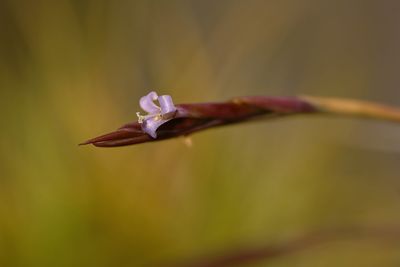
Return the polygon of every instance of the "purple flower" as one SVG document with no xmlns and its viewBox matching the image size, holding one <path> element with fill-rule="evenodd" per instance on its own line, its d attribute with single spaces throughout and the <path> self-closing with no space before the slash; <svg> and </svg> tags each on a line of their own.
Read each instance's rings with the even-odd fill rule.
<svg viewBox="0 0 400 267">
<path fill-rule="evenodd" d="M 175 114 L 177 110 L 173 103 L 171 96 L 167 95 L 158 96 L 156 92 L 153 91 L 145 96 L 141 97 L 139 102 L 142 109 L 147 112 L 147 115 L 140 115 L 140 111 L 136 113 L 138 117 L 138 122 L 141 126 L 142 130 L 155 139 L 157 138 L 157 129 L 163 124 L 174 118 Z M 153 102 L 158 100 L 159 106 Z"/>
</svg>

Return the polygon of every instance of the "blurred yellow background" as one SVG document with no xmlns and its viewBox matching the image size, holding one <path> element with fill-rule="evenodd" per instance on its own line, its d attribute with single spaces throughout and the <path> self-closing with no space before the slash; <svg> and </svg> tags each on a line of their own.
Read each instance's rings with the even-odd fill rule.
<svg viewBox="0 0 400 267">
<path fill-rule="evenodd" d="M 235 248 L 284 242 L 312 231 L 350 225 L 400 225 L 400 126 L 389 123 L 324 117 L 300 117 L 225 127 L 194 135 L 192 148 L 186 147 L 180 139 L 128 147 L 108 149 L 76 146 L 81 142 L 135 120 L 139 98 L 152 90 L 171 95 L 176 103 L 223 100 L 242 95 L 312 95 L 346 97 L 373 100 L 400 106 L 400 43 L 399 22 L 400 1 L 259 0 L 191 1 L 22 0 L 1 0 L 0 6 L 0 116 L 2 124 L 0 146 L 0 266 L 146 266 L 226 253 Z M 400 245 L 378 243 L 367 239 L 330 242 L 290 255 L 245 266 L 400 266 Z"/>
</svg>

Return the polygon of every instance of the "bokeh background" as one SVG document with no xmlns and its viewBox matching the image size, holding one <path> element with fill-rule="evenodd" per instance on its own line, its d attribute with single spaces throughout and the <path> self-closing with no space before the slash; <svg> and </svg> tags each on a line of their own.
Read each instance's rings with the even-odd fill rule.
<svg viewBox="0 0 400 267">
<path fill-rule="evenodd" d="M 126 122 L 136 120 L 135 112 L 139 111 L 138 98 L 152 90 L 171 95 L 176 103 L 222 100 L 241 95 L 309 95 L 346 97 L 372 100 L 400 106 L 400 15 L 400 2 L 388 0 L 311 0 L 137 1 L 75 0 L 0 0 L 0 111 L 1 125 L 0 152 L 0 266 L 154 266 L 224 254 L 236 249 L 284 243 L 310 232 L 349 226 L 400 226 L 400 126 L 384 122 L 308 116 L 225 127 L 194 135 L 190 149 L 179 139 L 129 147 L 109 149 L 76 146 L 82 141 L 113 130 Z M 368 238 L 328 242 L 296 253 L 242 266 L 400 266 L 400 243 L 377 242 Z"/>
</svg>

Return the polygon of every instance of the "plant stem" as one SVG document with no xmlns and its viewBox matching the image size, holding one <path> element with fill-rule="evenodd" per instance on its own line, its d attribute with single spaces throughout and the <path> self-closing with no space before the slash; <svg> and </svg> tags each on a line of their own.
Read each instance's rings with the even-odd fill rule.
<svg viewBox="0 0 400 267">
<path fill-rule="evenodd" d="M 313 106 L 319 111 L 331 114 L 362 117 L 374 119 L 389 120 L 389 121 L 400 122 L 400 109 L 384 105 L 366 101 L 354 100 L 350 99 L 332 98 L 315 97 L 307 96 L 302 96 L 301 99 L 309 103 Z"/>
</svg>

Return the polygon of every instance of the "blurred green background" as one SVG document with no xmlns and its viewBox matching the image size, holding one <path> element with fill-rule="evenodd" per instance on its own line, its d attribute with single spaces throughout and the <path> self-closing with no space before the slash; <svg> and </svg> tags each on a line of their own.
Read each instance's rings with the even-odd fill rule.
<svg viewBox="0 0 400 267">
<path fill-rule="evenodd" d="M 313 0 L 137 1 L 75 0 L 0 0 L 0 116 L 1 120 L 0 159 L 0 266 L 146 266 L 222 254 L 236 248 L 285 242 L 309 232 L 351 225 L 400 225 L 400 126 L 389 123 L 326 117 L 300 117 L 239 125 L 212 130 L 193 136 L 193 145 L 190 149 L 179 139 L 157 143 L 110 149 L 77 146 L 81 141 L 113 130 L 126 122 L 135 120 L 139 97 L 153 90 L 161 94 L 171 94 L 176 103 L 222 100 L 241 95 L 311 95 L 346 97 L 373 100 L 400 106 L 400 60 L 400 1 Z M 298 253 L 245 266 L 400 266 L 400 245 L 375 242 L 367 239 L 329 242 Z"/>
</svg>

